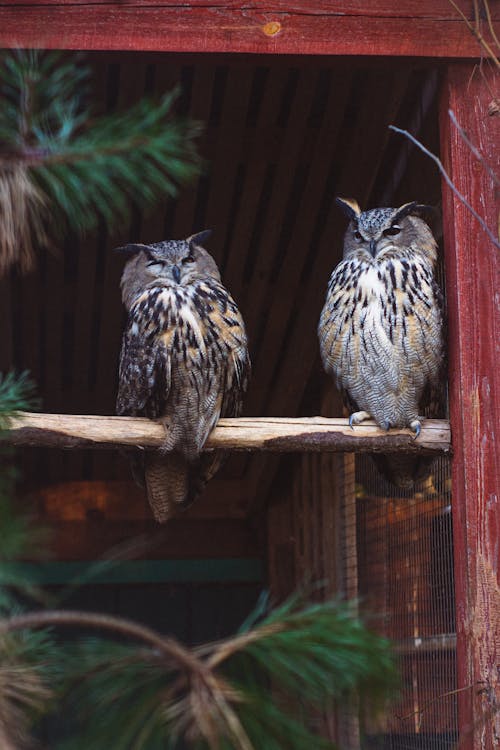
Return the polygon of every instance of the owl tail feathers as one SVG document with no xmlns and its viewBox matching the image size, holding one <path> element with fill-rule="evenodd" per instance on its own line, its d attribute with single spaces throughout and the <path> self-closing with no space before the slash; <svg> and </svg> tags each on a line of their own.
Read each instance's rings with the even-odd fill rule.
<svg viewBox="0 0 500 750">
<path fill-rule="evenodd" d="M 186 459 L 178 453 L 162 454 L 150 452 L 145 455 L 145 482 L 148 500 L 156 521 L 163 524 L 172 516 L 176 508 L 189 502 L 189 469 Z"/>
<path fill-rule="evenodd" d="M 436 457 L 430 456 L 422 456 L 401 453 L 399 454 L 372 454 L 372 458 L 376 465 L 378 470 L 384 477 L 388 481 L 394 486 L 399 489 L 412 489 L 417 485 L 426 480 L 431 473 L 433 463 Z"/>
<path fill-rule="evenodd" d="M 204 457 L 190 463 L 183 455 L 175 452 L 167 453 L 147 452 L 144 458 L 144 473 L 147 497 L 156 521 L 163 524 L 179 509 L 184 509 L 192 503 L 203 490 L 211 474 L 206 470 Z"/>
</svg>

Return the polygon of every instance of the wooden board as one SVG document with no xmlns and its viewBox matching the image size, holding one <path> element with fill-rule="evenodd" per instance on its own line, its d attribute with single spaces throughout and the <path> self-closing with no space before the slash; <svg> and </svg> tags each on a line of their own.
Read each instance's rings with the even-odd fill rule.
<svg viewBox="0 0 500 750">
<path fill-rule="evenodd" d="M 477 43 L 456 11 L 447 0 L 356 0 L 324 0 L 287 2 L 283 0 L 211 3 L 200 0 L 179 4 L 176 0 L 85 3 L 81 0 L 53 0 L 27 3 L 16 0 L 0 6 L 0 46 L 60 48 L 72 49 L 153 50 L 208 52 L 232 51 L 274 54 L 393 55 L 438 57 L 469 57 L 478 55 Z M 471 3 L 466 0 L 457 0 L 467 17 L 471 18 Z M 492 10 L 498 19 L 498 5 Z"/>
<path fill-rule="evenodd" d="M 416 438 L 409 428 L 387 431 L 379 428 L 372 419 L 350 428 L 347 418 L 306 417 L 297 419 L 268 417 L 264 418 L 222 418 L 207 439 L 204 450 L 256 450 L 282 453 L 305 452 L 336 452 L 353 451 L 364 452 L 445 453 L 451 451 L 451 441 L 448 423 L 444 420 L 423 420 L 420 435 Z M 34 447 L 49 446 L 63 448 L 117 448 L 161 448 L 165 439 L 165 427 L 160 423 L 145 418 L 127 417 L 108 417 L 88 415 L 42 414 L 22 412 L 9 420 L 9 429 L 3 438 L 12 444 Z"/>
</svg>

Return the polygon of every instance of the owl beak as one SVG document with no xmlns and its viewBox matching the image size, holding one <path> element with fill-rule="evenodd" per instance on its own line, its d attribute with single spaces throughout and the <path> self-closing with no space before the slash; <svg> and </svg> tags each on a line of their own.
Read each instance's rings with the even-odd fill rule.
<svg viewBox="0 0 500 750">
<path fill-rule="evenodd" d="M 181 275 L 180 268 L 176 265 L 175 264 L 172 268 L 172 274 L 173 278 L 176 283 L 180 283 Z"/>
<path fill-rule="evenodd" d="M 377 250 L 377 241 L 374 239 L 372 239 L 371 238 L 369 247 L 372 257 L 375 257 Z"/>
</svg>

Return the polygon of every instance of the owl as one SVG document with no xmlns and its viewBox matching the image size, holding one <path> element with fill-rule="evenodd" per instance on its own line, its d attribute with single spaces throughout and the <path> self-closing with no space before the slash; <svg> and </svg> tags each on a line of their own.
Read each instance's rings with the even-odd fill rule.
<svg viewBox="0 0 500 750">
<path fill-rule="evenodd" d="M 378 208 L 362 212 L 356 201 L 338 198 L 337 202 L 350 220 L 344 239 L 343 259 L 334 270 L 329 281 L 326 298 L 318 328 L 321 356 L 326 371 L 333 376 L 351 408 L 349 423 L 351 427 L 371 417 L 383 429 L 408 427 L 418 436 L 421 429 L 423 407 L 435 403 L 442 382 L 443 351 L 442 297 L 434 276 L 437 253 L 437 245 L 430 229 L 420 215 L 426 207 L 413 202 L 397 208 Z M 415 456 L 401 456 L 400 466 L 389 478 L 398 486 L 409 487 L 422 476 Z"/>
<path fill-rule="evenodd" d="M 157 521 L 164 522 L 170 517 L 174 509 L 189 504 L 221 465 L 223 452 L 202 453 L 205 442 L 220 417 L 234 417 L 240 414 L 250 372 L 250 362 L 244 323 L 235 302 L 223 284 L 215 261 L 203 246 L 209 235 L 207 230 L 180 241 L 170 240 L 147 245 L 131 244 L 119 249 L 129 257 L 121 279 L 122 299 L 128 313 L 128 322 L 123 337 L 119 369 L 119 385 L 116 409 L 118 415 L 143 416 L 160 421 L 165 426 L 165 438 L 160 450 L 143 452 L 134 458 L 132 469 L 136 479 L 145 485 L 149 502 Z"/>
</svg>

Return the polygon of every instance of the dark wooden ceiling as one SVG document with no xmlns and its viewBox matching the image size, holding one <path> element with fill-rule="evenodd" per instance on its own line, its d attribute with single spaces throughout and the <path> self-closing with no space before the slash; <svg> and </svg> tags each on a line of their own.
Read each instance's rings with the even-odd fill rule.
<svg viewBox="0 0 500 750">
<path fill-rule="evenodd" d="M 436 98 L 439 73 L 421 61 L 343 60 L 322 57 L 110 54 L 88 55 L 93 68 L 96 109 L 109 111 L 129 106 L 145 94 L 160 94 L 180 82 L 182 90 L 178 111 L 206 123 L 199 149 L 207 163 L 204 173 L 194 185 L 182 191 L 178 201 L 164 201 L 144 217 L 131 207 L 129 223 L 109 235 L 104 229 L 80 242 L 71 237 L 54 253 L 41 253 L 36 270 L 23 278 L 14 273 L 0 281 L 0 318 L 2 322 L 0 369 L 29 369 L 36 381 L 45 412 L 113 414 L 117 382 L 117 365 L 124 315 L 120 299 L 119 282 L 123 260 L 111 250 L 127 241 L 156 241 L 167 238 L 181 238 L 206 227 L 215 229 L 210 247 L 221 268 L 223 279 L 240 306 L 248 327 L 254 375 L 245 405 L 245 415 L 310 415 L 319 413 L 325 381 L 319 362 L 316 328 L 329 274 L 340 258 L 345 220 L 332 204 L 336 195 L 355 197 L 363 207 L 413 199 L 437 204 L 440 187 L 433 163 L 387 129 L 391 122 L 413 130 L 432 150 L 438 150 Z M 125 460 L 110 452 L 25 450 L 23 471 L 26 490 L 59 482 L 129 478 Z M 234 455 L 209 489 L 207 503 L 224 502 L 232 515 L 249 516 L 264 505 L 278 476 L 279 460 L 265 455 Z"/>
</svg>

